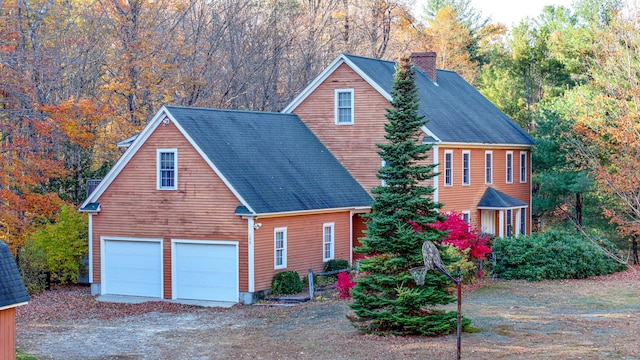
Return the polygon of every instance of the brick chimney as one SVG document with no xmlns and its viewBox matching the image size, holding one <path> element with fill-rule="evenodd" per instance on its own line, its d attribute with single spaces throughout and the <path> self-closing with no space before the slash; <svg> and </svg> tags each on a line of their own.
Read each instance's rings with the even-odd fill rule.
<svg viewBox="0 0 640 360">
<path fill-rule="evenodd" d="M 435 82 L 437 81 L 436 76 L 436 52 L 415 52 L 411 54 L 411 60 L 413 65 L 425 72 L 430 79 Z"/>
</svg>

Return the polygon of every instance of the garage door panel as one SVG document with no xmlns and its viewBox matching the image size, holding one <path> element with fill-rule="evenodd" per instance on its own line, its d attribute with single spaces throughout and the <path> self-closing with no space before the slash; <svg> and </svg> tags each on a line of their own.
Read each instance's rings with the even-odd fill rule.
<svg viewBox="0 0 640 360">
<path fill-rule="evenodd" d="M 174 256 L 175 262 L 174 266 L 175 298 L 182 299 L 210 300 L 215 301 L 238 301 L 238 275 L 237 244 L 206 243 L 176 242 L 174 248 Z"/>
<path fill-rule="evenodd" d="M 104 277 L 106 294 L 136 296 L 162 297 L 162 258 L 161 243 L 157 241 L 111 240 L 105 240 L 104 245 L 104 252 L 105 272 Z"/>
</svg>

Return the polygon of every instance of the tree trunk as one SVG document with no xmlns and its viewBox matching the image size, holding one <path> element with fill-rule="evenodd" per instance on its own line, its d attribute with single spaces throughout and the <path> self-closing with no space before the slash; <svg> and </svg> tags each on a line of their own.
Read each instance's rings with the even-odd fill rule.
<svg viewBox="0 0 640 360">
<path fill-rule="evenodd" d="M 633 263 L 634 265 L 638 265 L 639 264 L 638 249 L 638 239 L 636 235 L 633 235 L 632 238 L 632 253 Z"/>
<path fill-rule="evenodd" d="M 575 213 L 576 218 L 576 222 L 578 227 L 578 230 L 582 229 L 582 202 L 581 193 L 576 193 L 576 198 L 575 207 L 576 215 Z"/>
</svg>

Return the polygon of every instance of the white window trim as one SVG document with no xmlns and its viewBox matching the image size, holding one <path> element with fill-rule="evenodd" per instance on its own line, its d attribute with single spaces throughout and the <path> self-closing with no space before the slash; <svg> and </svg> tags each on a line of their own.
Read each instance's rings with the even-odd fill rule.
<svg viewBox="0 0 640 360">
<path fill-rule="evenodd" d="M 278 228 L 274 228 L 274 269 L 283 269 L 287 267 L 287 227 L 280 227 Z M 280 232 L 283 233 L 282 264 L 278 265 L 277 262 L 277 252 L 278 248 L 276 246 L 276 234 Z"/>
<path fill-rule="evenodd" d="M 491 151 L 485 151 L 484 162 L 485 162 L 484 171 L 485 184 L 492 184 L 493 176 L 493 152 Z M 491 166 L 489 167 L 488 168 L 487 159 L 487 155 L 491 156 L 490 157 Z M 489 180 L 487 177 L 487 169 L 489 169 Z"/>
<path fill-rule="evenodd" d="M 528 170 L 527 163 L 527 152 L 525 151 L 521 151 L 520 154 L 520 162 L 519 166 L 520 172 L 520 183 L 526 183 L 527 181 L 527 168 Z M 524 162 L 524 167 L 523 168 L 523 164 Z M 524 157 L 524 161 L 523 160 Z"/>
<path fill-rule="evenodd" d="M 466 215 L 468 219 L 467 225 L 468 224 L 470 227 L 471 223 L 471 214 L 470 210 L 465 210 L 461 212 L 463 220 L 464 220 L 465 216 Z"/>
<path fill-rule="evenodd" d="M 157 190 L 177 190 L 178 186 L 178 148 L 160 148 L 156 150 L 156 155 L 157 160 L 156 165 L 156 173 L 157 177 L 156 186 Z M 174 186 L 170 187 L 166 187 L 161 186 L 161 153 L 174 153 Z"/>
<path fill-rule="evenodd" d="M 335 125 L 353 125 L 355 121 L 354 118 L 355 113 L 354 108 L 355 108 L 354 93 L 354 89 L 351 88 L 347 89 L 334 89 L 334 119 Z M 338 103 L 339 93 L 346 93 L 350 93 L 351 101 L 351 122 L 339 122 L 339 112 Z"/>
<path fill-rule="evenodd" d="M 513 151 L 507 151 L 505 157 L 505 167 L 506 171 L 505 176 L 505 180 L 507 184 L 512 184 L 513 182 L 513 166 L 514 164 Z M 511 159 L 509 162 L 509 158 Z"/>
<path fill-rule="evenodd" d="M 332 223 L 324 223 L 323 225 L 322 238 L 323 248 L 322 246 L 323 260 L 325 262 L 334 259 L 335 253 L 335 225 L 332 221 Z M 325 232 L 327 228 L 330 228 L 331 232 L 330 247 L 330 252 L 329 257 L 326 257 L 325 247 L 327 244 L 325 236 Z"/>
<path fill-rule="evenodd" d="M 526 208 L 520 208 L 520 211 L 518 215 L 518 222 L 517 227 L 518 225 L 518 235 L 526 235 L 527 226 L 527 221 Z"/>
<path fill-rule="evenodd" d="M 470 166 L 471 161 L 470 150 L 463 150 L 462 153 L 462 181 L 462 185 L 465 186 L 470 186 L 471 178 L 471 164 Z M 467 181 L 465 184 L 465 176 L 464 171 L 465 173 L 464 165 L 464 161 L 465 155 L 468 156 L 468 163 L 467 161 L 468 167 L 468 174 Z"/>
<path fill-rule="evenodd" d="M 381 179 L 381 186 L 385 187 L 389 185 L 387 183 L 386 180 L 382 179 Z M 387 164 L 388 163 L 384 160 L 381 160 L 381 168 L 386 166 Z"/>
<path fill-rule="evenodd" d="M 454 167 L 453 150 L 444 150 L 444 186 L 449 187 L 449 186 L 453 186 L 454 180 L 453 181 L 454 176 L 453 175 Z M 450 162 L 451 163 L 447 164 L 447 158 L 449 154 L 450 156 Z M 449 174 L 449 181 L 447 181 L 447 171 Z"/>
</svg>

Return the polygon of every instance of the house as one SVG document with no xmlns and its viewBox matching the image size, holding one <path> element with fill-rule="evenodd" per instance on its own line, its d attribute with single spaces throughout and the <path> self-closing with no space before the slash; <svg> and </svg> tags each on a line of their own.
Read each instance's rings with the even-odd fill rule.
<svg viewBox="0 0 640 360">
<path fill-rule="evenodd" d="M 0 359 L 16 359 L 16 307 L 27 304 L 30 299 L 13 257 L 8 246 L 4 242 L 0 241 Z"/>
<path fill-rule="evenodd" d="M 435 69 L 436 54 L 432 52 L 412 53 L 412 62 L 416 68 L 416 85 L 419 89 L 420 113 L 428 120 L 422 128 L 424 135 L 423 142 L 433 144 L 428 161 L 438 165 L 438 176 L 433 179 L 434 200 L 443 203 L 443 211 L 455 210 L 462 213 L 468 223 L 486 233 L 502 236 L 529 234 L 531 230 L 531 151 L 534 141 L 529 135 L 456 73 Z M 394 62 L 343 54 L 339 56 L 284 109 L 283 113 L 296 113 L 367 191 L 379 185 L 381 181 L 375 176 L 382 164 L 375 144 L 384 142 L 386 114 L 393 89 Z"/>
<path fill-rule="evenodd" d="M 352 228 L 353 217 L 370 210 L 371 197 L 296 115 L 288 114 L 165 106 L 161 108 L 144 129 L 135 137 L 127 139 L 127 150 L 81 206 L 81 210 L 89 214 L 89 272 L 92 294 L 135 296 L 160 299 L 221 301 L 251 303 L 261 291 L 269 289 L 274 275 L 280 271 L 293 270 L 305 275 L 308 269 L 320 271 L 329 259 L 351 259 L 352 241 L 361 235 Z"/>
</svg>

